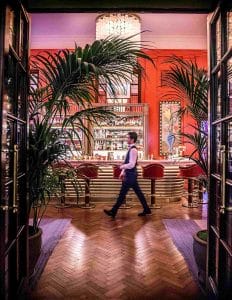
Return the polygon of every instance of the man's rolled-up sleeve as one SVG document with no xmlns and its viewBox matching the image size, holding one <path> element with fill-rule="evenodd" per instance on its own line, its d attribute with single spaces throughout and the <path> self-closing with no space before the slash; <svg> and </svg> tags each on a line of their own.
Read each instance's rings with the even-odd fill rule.
<svg viewBox="0 0 232 300">
<path fill-rule="evenodd" d="M 137 155 L 138 155 L 137 149 L 133 148 L 132 150 L 131 148 L 130 155 L 129 163 L 121 165 L 120 168 L 120 169 L 124 170 L 127 169 L 131 169 L 135 167 L 137 159 Z"/>
</svg>

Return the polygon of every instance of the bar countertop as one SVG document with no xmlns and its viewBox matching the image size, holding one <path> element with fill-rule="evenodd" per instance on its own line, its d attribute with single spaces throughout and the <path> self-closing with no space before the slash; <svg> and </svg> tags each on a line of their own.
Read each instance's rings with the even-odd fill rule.
<svg viewBox="0 0 232 300">
<path fill-rule="evenodd" d="M 149 160 L 138 160 L 138 180 L 141 187 L 143 191 L 146 195 L 150 194 L 151 185 L 151 181 L 143 178 L 142 173 L 142 166 L 154 163 L 158 163 L 164 165 L 164 177 L 156 181 L 156 189 L 159 196 L 159 201 L 179 201 L 183 194 L 184 180 L 179 175 L 179 165 L 183 166 L 193 164 L 193 161 L 182 157 L 173 159 Z M 82 160 L 69 160 L 68 162 L 75 167 L 81 164 L 86 163 L 90 163 L 99 166 L 98 177 L 92 180 L 91 179 L 90 192 L 95 201 L 104 201 L 105 198 L 108 201 L 114 201 L 116 196 L 119 191 L 121 185 L 121 181 L 117 179 L 114 179 L 112 166 L 116 164 L 119 165 L 123 163 L 123 160 L 107 160 L 87 159 Z M 73 188 L 71 183 L 67 182 L 66 185 L 69 191 L 68 195 L 75 198 L 76 194 Z M 132 191 L 132 199 L 135 196 Z"/>
<path fill-rule="evenodd" d="M 168 166 L 175 165 L 189 165 L 195 163 L 191 160 L 183 157 L 179 157 L 179 158 L 168 159 L 164 159 L 156 160 L 155 159 L 149 160 L 138 160 L 138 166 L 140 165 L 144 165 L 148 164 L 157 163 L 165 165 L 170 165 Z M 123 162 L 123 160 L 106 160 L 88 159 L 78 160 L 80 159 L 72 160 L 73 159 L 67 161 L 73 164 L 92 163 L 98 165 L 109 165 L 122 164 Z"/>
</svg>

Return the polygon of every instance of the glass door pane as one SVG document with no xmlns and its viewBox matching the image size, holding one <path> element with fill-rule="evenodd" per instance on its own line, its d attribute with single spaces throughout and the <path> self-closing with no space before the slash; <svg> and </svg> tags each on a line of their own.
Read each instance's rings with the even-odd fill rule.
<svg viewBox="0 0 232 300">
<path fill-rule="evenodd" d="M 5 167 L 5 175 L 4 173 L 5 180 L 6 182 L 13 178 L 13 158 L 14 142 L 13 138 L 15 123 L 13 120 L 8 119 L 7 123 L 6 134 L 6 143 L 5 148 L 4 150 L 6 154 Z"/>
<path fill-rule="evenodd" d="M 227 156 L 228 164 L 228 171 L 227 169 L 228 174 L 228 178 L 232 180 L 232 121 L 228 123 L 228 152 Z"/>
<path fill-rule="evenodd" d="M 14 114 L 17 106 L 16 97 L 16 68 L 17 62 L 13 56 L 11 55 L 8 56 L 7 67 L 7 76 L 6 80 L 7 84 L 7 92 L 8 92 L 7 96 L 8 104 L 8 113 Z"/>
<path fill-rule="evenodd" d="M 222 138 L 221 136 L 222 132 L 222 128 L 221 124 L 219 124 L 214 127 L 215 132 L 214 136 L 215 142 L 215 146 L 212 154 L 215 155 L 215 164 L 213 166 L 213 171 L 218 174 L 221 172 L 221 152 Z"/>
<path fill-rule="evenodd" d="M 15 9 L 11 8 L 10 7 L 9 12 L 9 43 L 16 51 L 17 41 L 17 15 Z"/>
<path fill-rule="evenodd" d="M 215 120 L 220 118 L 222 115 L 222 105 L 221 88 L 221 73 L 222 72 L 218 71 L 214 78 L 215 82 L 214 91 L 216 93 L 215 102 L 215 114 L 214 118 Z"/>
<path fill-rule="evenodd" d="M 221 17 L 219 16 L 217 21 L 216 22 L 216 64 L 218 64 L 221 58 Z"/>
<path fill-rule="evenodd" d="M 232 58 L 230 58 L 227 63 L 227 75 L 228 79 L 227 83 L 228 81 L 227 88 L 227 105 L 226 110 L 227 114 L 232 114 Z M 231 34 L 232 36 L 232 31 Z"/>
<path fill-rule="evenodd" d="M 228 50 L 231 46 L 232 48 L 232 13 L 231 9 L 228 13 L 227 11 L 227 40 L 228 38 L 227 42 L 228 48 L 227 46 Z"/>
<path fill-rule="evenodd" d="M 20 23 L 20 28 L 19 45 L 19 56 L 21 59 L 21 63 L 22 61 L 23 66 L 26 66 L 27 62 L 27 53 L 28 49 L 27 48 L 28 40 L 27 25 L 27 21 L 25 18 L 24 14 L 21 14 Z"/>
</svg>

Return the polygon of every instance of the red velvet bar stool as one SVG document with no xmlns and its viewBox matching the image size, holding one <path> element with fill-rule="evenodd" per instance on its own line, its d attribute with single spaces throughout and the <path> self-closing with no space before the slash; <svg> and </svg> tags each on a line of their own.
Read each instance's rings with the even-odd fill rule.
<svg viewBox="0 0 232 300">
<path fill-rule="evenodd" d="M 161 206 L 156 204 L 156 199 L 155 199 L 157 195 L 156 190 L 156 185 L 155 187 L 156 180 L 162 179 L 164 176 L 164 166 L 160 164 L 154 163 L 142 167 L 142 172 L 144 180 L 145 179 L 149 179 L 151 182 L 151 192 L 150 197 L 151 195 L 151 201 L 150 208 L 161 208 Z"/>
<path fill-rule="evenodd" d="M 115 179 L 119 179 L 119 177 L 121 173 L 122 170 L 121 170 L 119 165 L 115 165 L 111 166 L 113 167 L 113 178 Z M 127 200 L 127 195 L 123 203 L 120 208 L 121 209 L 128 209 L 133 207 L 133 205 L 129 204 Z"/>
<path fill-rule="evenodd" d="M 198 202 L 193 200 L 195 195 L 197 197 L 196 193 L 194 193 L 194 181 L 198 181 L 199 183 L 198 177 L 201 175 L 205 175 L 205 174 L 201 167 L 196 164 L 193 165 L 189 166 L 181 166 L 179 167 L 180 171 L 180 177 L 181 177 L 185 180 L 187 180 L 188 187 L 187 190 L 187 202 L 182 204 L 182 206 L 190 208 L 194 208 L 198 207 Z M 202 196 L 202 194 L 199 188 L 198 187 L 197 194 L 198 192 L 198 197 L 201 198 Z"/>
<path fill-rule="evenodd" d="M 85 185 L 84 202 L 83 204 L 79 204 L 78 207 L 83 208 L 94 208 L 96 204 L 92 203 L 91 204 L 91 199 L 90 186 L 91 180 L 99 178 L 98 177 L 98 173 L 99 167 L 91 163 L 83 163 L 76 167 L 77 176 L 85 181 Z"/>
</svg>

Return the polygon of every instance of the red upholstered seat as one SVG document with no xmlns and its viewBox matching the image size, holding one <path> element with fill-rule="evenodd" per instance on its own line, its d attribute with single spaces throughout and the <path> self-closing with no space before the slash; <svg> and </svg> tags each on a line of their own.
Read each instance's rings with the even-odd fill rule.
<svg viewBox="0 0 232 300">
<path fill-rule="evenodd" d="M 113 165 L 113 178 L 115 179 L 119 179 L 119 175 L 121 174 L 121 170 L 119 165 Z"/>
<path fill-rule="evenodd" d="M 179 166 L 180 174 L 178 175 L 184 179 L 187 179 L 188 184 L 187 197 L 187 203 L 183 203 L 182 206 L 190 208 L 198 207 L 198 203 L 195 201 L 194 203 L 194 181 L 201 175 L 205 175 L 205 173 L 201 167 L 196 164 L 188 166 Z M 199 182 L 199 185 L 197 193 L 200 195 L 201 193 L 200 188 L 201 184 Z M 201 198 L 202 196 L 198 197 Z"/>
<path fill-rule="evenodd" d="M 195 164 L 193 165 L 185 167 L 187 166 L 181 166 L 179 167 L 180 171 L 180 176 L 184 178 L 192 178 L 197 177 L 201 175 L 205 175 L 205 174 L 201 167 Z"/>
<path fill-rule="evenodd" d="M 58 161 L 52 164 L 52 166 L 53 169 L 61 169 L 59 170 L 71 168 L 73 167 L 68 163 L 70 162 L 64 161 Z"/>
<path fill-rule="evenodd" d="M 80 164 L 76 169 L 78 172 L 79 170 L 80 175 L 82 175 L 87 179 L 94 179 L 98 178 L 98 171 L 99 167 L 93 164 L 89 163 L 82 163 L 84 164 Z"/>
<path fill-rule="evenodd" d="M 162 178 L 164 175 L 164 167 L 163 165 L 154 163 L 155 164 L 150 164 L 142 167 L 143 171 L 143 178 L 148 179 L 154 179 Z"/>
<path fill-rule="evenodd" d="M 90 180 L 98 178 L 98 171 L 99 167 L 91 163 L 83 163 L 76 167 L 76 171 L 77 171 L 79 177 L 84 179 L 85 181 L 85 202 L 84 204 L 80 204 L 79 207 L 84 208 L 93 208 L 96 206 L 92 203 L 90 203 Z"/>
<path fill-rule="evenodd" d="M 164 177 L 164 166 L 160 164 L 154 163 L 142 167 L 143 174 L 143 178 L 151 180 L 151 195 L 150 193 L 151 199 L 151 203 L 150 208 L 160 208 L 160 205 L 158 205 L 157 206 L 155 197 L 156 193 L 155 181 Z"/>
</svg>

